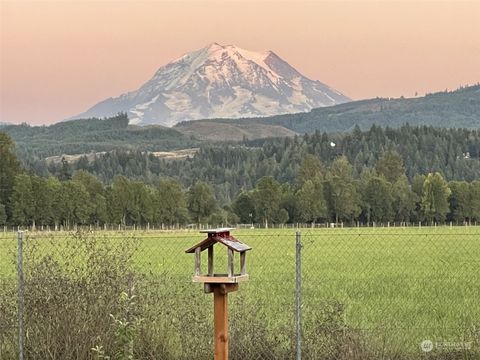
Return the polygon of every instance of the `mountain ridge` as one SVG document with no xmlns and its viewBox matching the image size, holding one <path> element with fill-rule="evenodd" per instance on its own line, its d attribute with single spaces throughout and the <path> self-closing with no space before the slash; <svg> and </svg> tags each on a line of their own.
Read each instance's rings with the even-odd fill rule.
<svg viewBox="0 0 480 360">
<path fill-rule="evenodd" d="M 195 147 L 204 142 L 233 142 L 273 137 L 289 137 L 298 134 L 319 132 L 340 133 L 353 131 L 357 126 L 361 130 L 369 130 L 373 124 L 380 127 L 398 128 L 407 123 L 413 126 L 429 126 L 455 128 L 480 129 L 480 84 L 448 92 L 433 93 L 423 97 L 407 99 L 375 99 L 356 101 L 331 107 L 315 109 L 310 112 L 269 117 L 240 119 L 213 119 L 182 122 L 171 128 L 166 128 L 159 125 L 144 126 L 130 125 L 125 113 L 109 119 L 86 119 L 59 123 L 48 126 L 29 126 L 25 124 L 4 126 L 0 130 L 10 134 L 17 143 L 19 151 L 33 152 L 42 157 L 65 154 L 73 154 L 106 151 L 125 148 L 152 151 L 161 151 Z"/>
<path fill-rule="evenodd" d="M 432 93 L 422 97 L 410 98 L 378 98 L 354 101 L 329 107 L 317 108 L 305 113 L 288 114 L 269 117 L 236 119 L 213 119 L 184 122 L 177 124 L 174 128 L 180 131 L 193 133 L 204 122 L 208 122 L 212 128 L 221 124 L 229 124 L 231 132 L 229 136 L 234 136 L 233 132 L 236 127 L 240 129 L 250 124 L 281 127 L 296 133 L 312 133 L 316 131 L 331 133 L 352 131 L 357 125 L 361 130 L 367 130 L 373 125 L 384 127 L 397 128 L 408 123 L 413 126 L 430 126 L 450 128 L 460 128 L 475 129 L 480 128 L 480 85 L 474 85 L 465 87 L 452 91 Z M 204 125 L 201 132 L 208 133 Z"/>
</svg>

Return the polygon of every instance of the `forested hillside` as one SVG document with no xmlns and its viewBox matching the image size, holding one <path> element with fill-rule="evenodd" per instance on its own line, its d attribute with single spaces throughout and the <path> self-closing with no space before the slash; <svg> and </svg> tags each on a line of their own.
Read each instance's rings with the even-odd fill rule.
<svg viewBox="0 0 480 360">
<path fill-rule="evenodd" d="M 213 130 L 218 123 L 223 125 L 228 124 L 231 130 L 237 126 L 239 132 L 247 126 L 273 125 L 302 134 L 315 132 L 317 130 L 330 133 L 337 132 L 350 132 L 357 126 L 362 130 L 367 130 L 373 125 L 396 128 L 408 124 L 415 126 L 430 126 L 452 128 L 463 128 L 476 129 L 480 127 L 480 85 L 458 89 L 450 92 L 446 91 L 427 95 L 423 97 L 411 98 L 387 99 L 381 98 L 351 102 L 331 107 L 318 108 L 306 113 L 291 114 L 260 118 L 204 120 L 182 123 L 177 126 L 180 131 L 201 128 L 204 132 L 207 125 Z M 203 127 L 200 126 L 201 122 L 205 123 Z"/>
<path fill-rule="evenodd" d="M 199 180 L 205 181 L 213 186 L 216 196 L 221 203 L 229 203 L 240 189 L 251 189 L 262 176 L 272 176 L 280 182 L 294 183 L 296 174 L 303 158 L 309 154 L 316 156 L 324 166 L 328 166 L 341 155 L 345 155 L 351 165 L 353 178 L 359 178 L 364 169 L 372 169 L 380 157 L 388 150 L 394 150 L 399 154 L 405 167 L 405 173 L 410 181 L 418 174 L 426 174 L 430 172 L 439 172 L 448 180 L 463 180 L 472 181 L 480 178 L 480 132 L 476 130 L 452 129 L 439 129 L 431 127 L 418 127 L 404 126 L 398 129 L 384 129 L 374 126 L 364 133 L 357 128 L 352 133 L 332 135 L 318 132 L 308 135 L 284 138 L 247 141 L 236 144 L 203 144 L 197 154 L 192 158 L 177 160 L 160 159 L 141 151 L 116 151 L 97 156 L 90 162 L 85 156 L 75 163 L 52 164 L 36 161 L 26 164 L 27 168 L 42 176 L 54 175 L 59 176 L 64 171 L 87 170 L 107 184 L 111 183 L 115 176 L 119 175 L 153 184 L 165 177 L 176 179 L 187 187 Z"/>
<path fill-rule="evenodd" d="M 141 127 L 128 125 L 129 120 L 125 113 L 115 117 L 104 119 L 88 119 L 62 122 L 48 126 L 31 126 L 27 124 L 2 126 L 2 131 L 9 134 L 17 145 L 17 151 L 22 158 L 35 158 L 39 159 L 61 154 L 80 154 L 94 152 L 110 151 L 115 149 L 130 150 L 140 149 L 148 151 L 161 151 L 191 147 L 196 145 L 200 142 L 189 136 L 181 133 L 174 129 L 158 126 Z"/>
<path fill-rule="evenodd" d="M 243 119 L 200 120 L 181 123 L 173 128 L 158 126 L 141 127 L 129 125 L 126 114 L 120 114 L 116 117 L 104 119 L 87 119 L 64 122 L 47 126 L 12 125 L 2 126 L 2 130 L 10 135 L 16 141 L 18 154 L 24 159 L 38 159 L 66 154 L 80 154 L 115 150 L 134 151 L 161 151 L 197 147 L 200 143 L 239 142 L 265 138 L 284 137 L 307 133 L 312 134 L 318 131 L 332 134 L 352 131 L 357 127 L 364 132 L 374 126 L 398 128 L 408 123 L 412 127 L 425 125 L 434 127 L 480 129 L 480 84 L 450 92 L 437 93 L 411 99 L 376 99 L 353 102 L 331 107 L 314 109 L 311 112 L 259 118 Z"/>
</svg>

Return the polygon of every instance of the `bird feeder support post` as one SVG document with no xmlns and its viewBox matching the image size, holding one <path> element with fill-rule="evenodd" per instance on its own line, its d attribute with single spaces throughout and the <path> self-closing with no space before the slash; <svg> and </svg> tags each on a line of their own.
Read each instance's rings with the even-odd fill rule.
<svg viewBox="0 0 480 360">
<path fill-rule="evenodd" d="M 228 360 L 228 293 L 223 286 L 215 286 L 213 291 L 214 293 L 214 338 L 215 347 L 214 360 Z"/>
</svg>

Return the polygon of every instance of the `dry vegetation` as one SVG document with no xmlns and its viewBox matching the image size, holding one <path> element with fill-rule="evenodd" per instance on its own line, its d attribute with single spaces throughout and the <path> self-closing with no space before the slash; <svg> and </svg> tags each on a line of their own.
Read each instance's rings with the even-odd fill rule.
<svg viewBox="0 0 480 360">
<path fill-rule="evenodd" d="M 212 325 L 211 296 L 203 294 L 200 287 L 189 282 L 192 259 L 182 251 L 202 236 L 195 232 L 103 233 L 78 232 L 70 234 L 31 234 L 25 240 L 25 295 L 26 359 L 129 359 L 202 360 L 212 358 Z M 478 258 L 478 250 L 472 246 L 475 230 L 468 237 L 463 229 L 454 230 L 449 238 L 434 237 L 426 238 L 425 234 L 434 235 L 434 230 L 403 230 L 403 237 L 389 237 L 381 229 L 352 234 L 352 230 L 333 229 L 306 233 L 304 237 L 304 319 L 303 358 L 332 360 L 389 359 L 477 359 L 480 337 L 474 325 L 478 310 L 474 301 L 479 286 L 469 285 L 478 272 L 473 261 Z M 248 260 L 251 281 L 230 297 L 231 358 L 235 360 L 256 359 L 292 359 L 295 349 L 292 264 L 294 243 L 291 230 L 242 230 L 238 236 L 254 248 Z M 12 237 L 0 237 L 2 253 L 0 305 L 0 359 L 16 358 L 16 312 L 15 243 Z M 445 339 L 454 339 L 450 329 L 463 327 L 462 339 L 473 342 L 472 351 L 437 351 L 427 354 L 420 353 L 414 327 L 407 327 L 412 321 L 435 328 L 430 334 L 445 334 Z M 432 279 L 431 269 L 442 272 L 446 281 Z M 220 252 L 214 262 L 221 267 L 226 264 Z M 436 257 L 444 262 L 442 269 L 434 267 Z M 273 244 L 281 251 L 275 257 L 271 250 Z M 420 250 L 429 248 L 428 257 L 423 256 Z M 438 240 L 438 247 L 433 247 L 432 239 Z M 415 316 L 414 308 L 424 310 Z M 377 260 L 375 268 L 367 266 Z M 465 269 L 456 268 L 460 262 Z M 427 286 L 421 279 L 429 279 Z M 426 327 L 421 334 L 429 334 Z M 459 308 L 464 319 L 459 319 Z"/>
</svg>

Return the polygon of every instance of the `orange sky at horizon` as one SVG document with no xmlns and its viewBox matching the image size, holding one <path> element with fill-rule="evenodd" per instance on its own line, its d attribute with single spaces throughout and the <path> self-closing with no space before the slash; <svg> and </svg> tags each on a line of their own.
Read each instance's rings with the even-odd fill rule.
<svg viewBox="0 0 480 360">
<path fill-rule="evenodd" d="M 406 2 L 320 1 L 248 2 L 198 0 L 177 2 L 159 1 L 132 2 L 94 1 L 18 2 L 6 1 L 0 2 L 0 121 L 23 122 L 34 124 L 53 123 L 82 112 L 102 100 L 137 88 L 151 77 L 158 68 L 187 52 L 201 48 L 210 43 L 233 44 L 249 50 L 272 50 L 309 78 L 319 80 L 355 99 L 407 96 L 455 88 L 480 81 L 480 2 Z"/>
</svg>

